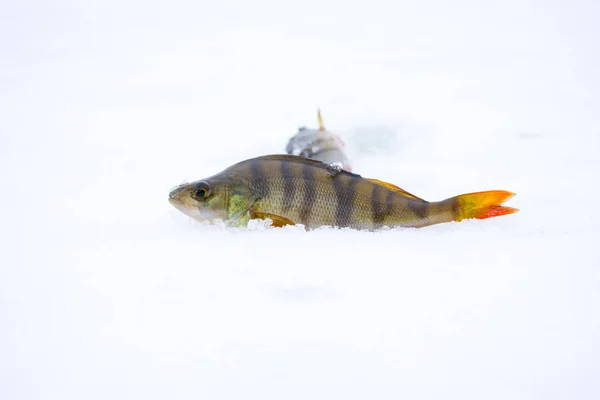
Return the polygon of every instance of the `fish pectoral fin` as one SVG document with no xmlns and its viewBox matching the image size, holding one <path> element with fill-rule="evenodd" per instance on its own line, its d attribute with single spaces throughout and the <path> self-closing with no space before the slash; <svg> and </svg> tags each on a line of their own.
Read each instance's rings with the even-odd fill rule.
<svg viewBox="0 0 600 400">
<path fill-rule="evenodd" d="M 251 211 L 250 215 L 252 219 L 272 219 L 272 225 L 276 227 L 282 227 L 286 225 L 295 225 L 294 222 L 287 218 L 280 216 L 272 214 L 254 211 Z"/>
<path fill-rule="evenodd" d="M 366 179 L 370 181 L 373 183 L 387 188 L 403 196 L 414 200 L 418 200 L 425 201 L 425 200 L 418 197 L 393 184 L 375 179 L 369 178 Z"/>
</svg>

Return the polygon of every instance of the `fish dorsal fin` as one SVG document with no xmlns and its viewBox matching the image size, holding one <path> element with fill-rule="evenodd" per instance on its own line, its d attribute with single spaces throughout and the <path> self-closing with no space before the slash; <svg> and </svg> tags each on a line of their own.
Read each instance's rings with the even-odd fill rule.
<svg viewBox="0 0 600 400">
<path fill-rule="evenodd" d="M 256 157 L 256 158 L 243 161 L 229 168 L 231 169 L 239 165 L 239 164 L 246 163 L 253 160 L 267 160 L 284 161 L 296 163 L 307 164 L 313 165 L 313 166 L 327 170 L 332 176 L 337 175 L 343 173 L 351 175 L 357 177 L 361 177 L 360 175 L 343 169 L 336 173 L 332 175 L 332 165 L 318 160 L 295 155 L 287 154 L 271 154 L 273 155 L 268 155 Z"/>
<path fill-rule="evenodd" d="M 323 120 L 322 118 L 320 109 L 318 109 L 318 115 L 317 115 L 319 127 L 319 131 L 324 131 L 326 130 L 324 125 Z"/>
<path fill-rule="evenodd" d="M 343 169 L 339 170 L 336 168 L 332 168 L 331 164 L 325 163 L 321 161 L 300 156 L 288 154 L 275 154 L 271 155 L 261 156 L 239 162 L 229 167 L 222 172 L 225 173 L 233 173 L 240 168 L 244 169 L 249 167 L 249 164 L 258 161 L 276 161 L 310 165 L 313 167 L 325 170 L 330 177 L 347 176 L 358 178 L 362 178 L 361 175 Z"/>
<path fill-rule="evenodd" d="M 315 166 L 323 168 L 327 168 L 328 164 L 321 161 L 300 156 L 296 155 L 286 154 L 271 154 L 273 155 L 268 155 L 256 157 L 256 158 L 243 161 L 244 162 L 255 160 L 267 160 L 284 161 L 301 163 L 306 164 L 311 164 Z"/>
<path fill-rule="evenodd" d="M 289 219 L 288 218 L 272 214 L 255 211 L 251 211 L 251 219 L 272 219 L 272 225 L 276 227 L 282 227 L 288 225 L 295 225 L 294 222 Z"/>
<path fill-rule="evenodd" d="M 376 179 L 367 178 L 367 180 L 371 181 L 373 183 L 387 188 L 403 196 L 414 200 L 417 200 L 426 201 L 412 194 L 397 186 L 390 183 L 381 181 Z"/>
</svg>

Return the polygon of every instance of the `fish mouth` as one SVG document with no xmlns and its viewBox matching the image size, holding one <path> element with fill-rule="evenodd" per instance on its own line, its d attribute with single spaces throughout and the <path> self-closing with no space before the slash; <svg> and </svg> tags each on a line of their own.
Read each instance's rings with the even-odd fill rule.
<svg viewBox="0 0 600 400">
<path fill-rule="evenodd" d="M 174 196 L 170 194 L 169 197 L 169 203 L 173 206 L 178 210 L 182 212 L 187 214 L 187 208 L 184 202 L 176 195 Z"/>
<path fill-rule="evenodd" d="M 169 193 L 169 202 L 174 205 L 177 204 L 181 204 L 181 201 L 179 197 L 179 193 L 175 193 L 175 191 L 173 191 Z"/>
<path fill-rule="evenodd" d="M 204 220 L 202 213 L 199 208 L 191 206 L 190 204 L 185 202 L 177 195 L 169 195 L 169 201 L 172 206 L 180 212 L 192 218 L 200 221 Z"/>
<path fill-rule="evenodd" d="M 182 206 L 182 204 L 181 200 L 179 200 L 179 198 L 170 196 L 169 199 L 169 203 L 174 206 L 178 208 L 180 207 L 178 206 Z"/>
<path fill-rule="evenodd" d="M 191 211 L 189 210 L 195 208 L 191 206 L 183 199 L 185 187 L 179 186 L 174 189 L 170 191 L 168 200 L 170 204 L 176 208 L 179 211 L 185 214 L 189 215 Z"/>
<path fill-rule="evenodd" d="M 181 198 L 181 195 L 187 186 L 188 185 L 184 183 L 172 189 L 169 193 L 169 202 L 174 205 L 179 204 L 180 206 L 183 202 Z"/>
<path fill-rule="evenodd" d="M 201 207 L 189 198 L 188 184 L 184 184 L 173 189 L 169 194 L 169 203 L 182 213 L 192 218 L 201 222 L 214 220 L 216 218 L 223 218 L 222 213 L 210 210 L 205 207 Z"/>
</svg>

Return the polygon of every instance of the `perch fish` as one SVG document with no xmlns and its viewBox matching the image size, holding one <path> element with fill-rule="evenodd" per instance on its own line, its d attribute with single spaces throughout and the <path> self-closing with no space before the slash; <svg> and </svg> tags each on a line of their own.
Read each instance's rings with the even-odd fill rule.
<svg viewBox="0 0 600 400">
<path fill-rule="evenodd" d="M 515 213 L 519 210 L 501 205 L 515 194 L 502 189 L 458 195 L 441 201 L 428 202 L 392 184 L 374 179 L 369 179 L 343 169 L 337 165 L 292 155 L 268 155 L 242 161 L 209 178 L 181 185 L 170 192 L 169 199 L 172 205 L 185 214 L 200 221 L 223 220 L 228 226 L 244 226 L 252 219 L 270 219 L 274 226 L 303 224 L 308 230 L 323 226 L 345 227 L 368 230 L 374 230 L 384 227 L 423 227 L 435 224 L 474 218 L 483 219 Z"/>
</svg>

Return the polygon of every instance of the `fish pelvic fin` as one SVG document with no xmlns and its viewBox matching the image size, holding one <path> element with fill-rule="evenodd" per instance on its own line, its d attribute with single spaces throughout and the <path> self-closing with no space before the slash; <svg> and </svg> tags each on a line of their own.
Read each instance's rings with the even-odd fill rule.
<svg viewBox="0 0 600 400">
<path fill-rule="evenodd" d="M 294 222 L 289 219 L 288 218 L 272 214 L 255 211 L 251 211 L 249 216 L 253 219 L 272 219 L 272 226 L 278 227 L 282 227 L 288 225 L 295 225 Z"/>
<path fill-rule="evenodd" d="M 407 198 L 414 200 L 418 200 L 425 201 L 425 200 L 418 197 L 393 184 L 375 179 L 369 178 L 366 179 L 373 183 L 387 188 Z"/>
<path fill-rule="evenodd" d="M 480 192 L 464 194 L 452 198 L 456 204 L 454 220 L 459 221 L 466 219 L 483 219 L 516 213 L 519 209 L 503 206 L 501 204 L 513 197 L 516 193 L 500 190 L 493 190 Z"/>
</svg>

